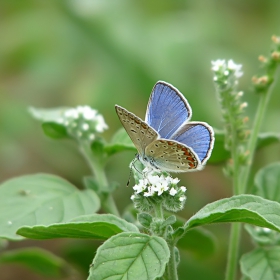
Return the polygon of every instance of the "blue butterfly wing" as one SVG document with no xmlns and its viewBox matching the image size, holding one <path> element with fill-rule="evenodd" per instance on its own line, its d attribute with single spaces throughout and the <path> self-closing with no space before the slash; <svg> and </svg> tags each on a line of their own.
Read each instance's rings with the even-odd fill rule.
<svg viewBox="0 0 280 280">
<path fill-rule="evenodd" d="M 178 89 L 171 85 L 162 81 L 156 83 L 153 89 L 148 103 L 145 121 L 150 126 L 158 132 L 162 138 L 169 139 L 180 126 L 186 121 L 191 118 L 191 108 L 188 102 Z"/>
<path fill-rule="evenodd" d="M 207 160 L 210 156 L 213 148 L 214 142 L 214 133 L 212 127 L 206 123 L 200 122 L 191 122 L 184 125 L 178 129 L 174 135 L 170 138 L 179 142 L 186 145 L 188 147 L 192 148 L 200 160 L 203 165 Z"/>
</svg>

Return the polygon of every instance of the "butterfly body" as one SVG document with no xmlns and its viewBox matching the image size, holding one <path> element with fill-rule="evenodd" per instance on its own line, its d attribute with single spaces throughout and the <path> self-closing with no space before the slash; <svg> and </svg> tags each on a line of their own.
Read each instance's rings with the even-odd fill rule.
<svg viewBox="0 0 280 280">
<path fill-rule="evenodd" d="M 201 170 L 209 157 L 213 148 L 214 138 L 213 129 L 208 124 L 201 122 L 189 122 L 191 115 L 191 109 L 187 101 L 181 93 L 174 87 L 168 83 L 159 81 L 154 87 L 148 104 L 145 121 L 141 119 L 121 106 L 116 105 L 115 108 L 121 122 L 138 151 L 138 159 L 146 166 L 156 169 L 169 172 L 181 172 Z"/>
</svg>

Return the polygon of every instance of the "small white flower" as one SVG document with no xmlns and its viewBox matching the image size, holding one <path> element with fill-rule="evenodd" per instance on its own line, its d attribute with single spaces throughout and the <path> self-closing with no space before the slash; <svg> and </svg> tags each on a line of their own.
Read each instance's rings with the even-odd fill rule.
<svg viewBox="0 0 280 280">
<path fill-rule="evenodd" d="M 96 131 L 101 133 L 102 132 L 106 129 L 108 129 L 108 125 L 106 124 L 102 115 L 97 115 L 96 119 L 97 123 L 96 127 Z"/>
<path fill-rule="evenodd" d="M 172 179 L 171 183 L 176 185 L 177 184 L 178 184 L 180 180 L 177 178 L 173 178 L 175 179 Z"/>
<path fill-rule="evenodd" d="M 211 61 L 212 65 L 212 70 L 216 72 L 217 71 L 223 70 L 224 73 L 226 65 L 225 62 L 225 60 L 224 60 L 219 59 L 215 61 Z"/>
<path fill-rule="evenodd" d="M 139 185 L 136 185 L 132 188 L 134 189 L 136 193 L 140 193 L 144 191 L 146 189 L 146 185 L 142 184 L 137 184 Z"/>
<path fill-rule="evenodd" d="M 131 195 L 130 199 L 133 200 L 135 199 L 135 195 Z"/>
<path fill-rule="evenodd" d="M 89 136 L 89 140 L 93 141 L 95 138 L 95 136 L 92 132 Z"/>
<path fill-rule="evenodd" d="M 67 118 L 72 118 L 76 119 L 78 118 L 78 114 L 77 110 L 73 109 L 69 109 L 64 112 L 64 116 Z"/>
<path fill-rule="evenodd" d="M 86 106 L 78 106 L 77 109 L 78 113 L 83 116 L 84 119 L 89 120 L 94 120 L 96 116 L 97 112 L 96 110 L 91 108 L 92 107 Z"/>
<path fill-rule="evenodd" d="M 182 196 L 178 199 L 182 202 L 186 200 L 186 197 L 184 196 Z"/>
<path fill-rule="evenodd" d="M 183 191 L 181 192 L 186 192 L 186 187 L 182 186 L 179 188 Z"/>
<path fill-rule="evenodd" d="M 168 190 L 168 185 L 169 185 L 167 181 L 162 181 L 162 182 L 157 184 L 156 189 L 158 193 L 158 196 L 160 196 L 163 192 Z"/>
<path fill-rule="evenodd" d="M 82 129 L 86 131 L 87 130 L 89 129 L 89 124 L 85 123 L 83 124 L 82 125 Z"/>
<path fill-rule="evenodd" d="M 173 196 L 177 193 L 177 192 L 178 191 L 173 188 L 171 188 L 171 190 L 169 192 L 170 195 Z"/>
<path fill-rule="evenodd" d="M 242 70 L 241 72 L 242 65 L 240 64 L 236 64 L 232 59 L 228 61 L 227 65 L 228 69 L 233 70 L 234 72 L 234 74 L 236 78 L 240 78 L 243 74 Z"/>
<path fill-rule="evenodd" d="M 147 179 L 148 180 L 150 184 L 155 185 L 158 183 L 160 183 L 160 177 L 156 175 L 154 175 L 148 174 Z"/>
<path fill-rule="evenodd" d="M 248 104 L 249 103 L 245 102 L 240 105 L 240 109 L 246 108 L 248 105 Z"/>
</svg>

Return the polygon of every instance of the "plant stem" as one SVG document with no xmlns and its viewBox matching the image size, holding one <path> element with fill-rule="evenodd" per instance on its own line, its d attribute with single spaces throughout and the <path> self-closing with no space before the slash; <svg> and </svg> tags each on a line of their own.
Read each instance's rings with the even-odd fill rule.
<svg viewBox="0 0 280 280">
<path fill-rule="evenodd" d="M 159 203 L 153 203 L 154 207 L 155 217 L 162 219 L 164 218 L 163 214 L 163 210 L 161 204 Z"/>
<path fill-rule="evenodd" d="M 178 280 L 177 269 L 176 258 L 175 251 L 175 247 L 173 243 L 169 243 L 170 257 L 167 267 L 167 274 L 168 280 Z"/>
<path fill-rule="evenodd" d="M 231 226 L 229 244 L 229 248 L 227 262 L 226 271 L 226 275 L 225 279 L 228 280 L 234 280 L 236 275 L 236 273 L 238 266 L 238 257 L 240 238 L 241 228 L 241 224 L 239 223 L 233 223 Z M 233 191 L 234 195 L 237 195 L 241 193 L 241 189 L 239 183 L 240 167 L 240 161 L 239 163 L 237 148 L 238 150 L 238 141 L 236 133 L 233 126 L 233 141 L 232 146 L 231 153 L 233 160 Z"/>
<path fill-rule="evenodd" d="M 256 147 L 258 136 L 262 122 L 264 117 L 271 94 L 272 91 L 270 86 L 268 92 L 265 92 L 261 93 L 261 96 L 259 102 L 254 124 L 252 129 L 250 138 L 248 143 L 247 150 L 249 153 L 248 159 L 248 163 L 243 170 L 242 174 L 241 172 L 239 183 L 240 181 L 240 188 L 242 193 L 246 193 L 247 189 L 247 185 L 248 179 L 249 176 Z"/>
<path fill-rule="evenodd" d="M 228 256 L 227 260 L 226 275 L 225 279 L 228 280 L 234 280 L 236 276 L 236 274 L 238 263 L 239 242 L 240 238 L 241 228 L 241 224 L 239 223 L 234 223 L 231 225 L 231 229 Z"/>
<path fill-rule="evenodd" d="M 102 154 L 98 153 L 94 154 L 91 148 L 89 143 L 85 142 L 81 143 L 80 144 L 80 150 L 82 154 L 86 160 L 92 172 L 95 176 L 99 186 L 104 190 L 108 187 L 108 183 L 106 175 L 104 169 L 104 160 L 101 158 Z M 115 215 L 120 217 L 120 215 L 113 198 L 111 194 L 108 192 L 106 196 L 101 199 L 102 207 L 105 211 Z"/>
</svg>

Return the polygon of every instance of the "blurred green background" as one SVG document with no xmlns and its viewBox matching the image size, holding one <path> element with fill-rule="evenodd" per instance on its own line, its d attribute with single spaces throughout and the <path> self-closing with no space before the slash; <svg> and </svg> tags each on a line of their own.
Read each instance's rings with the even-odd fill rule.
<svg viewBox="0 0 280 280">
<path fill-rule="evenodd" d="M 261 54 L 268 54 L 271 43 L 271 34 L 280 35 L 280 1 L 242 0 L 229 1 L 215 0 L 204 1 L 186 0 L 171 1 L 85 0 L 53 1 L 35 0 L 20 1 L 14 0 L 1 0 L 0 6 L 0 181 L 16 176 L 40 172 L 46 172 L 61 176 L 82 188 L 82 177 L 91 173 L 73 143 L 67 141 L 53 141 L 44 136 L 39 123 L 32 119 L 26 110 L 30 106 L 46 108 L 65 106 L 89 105 L 102 113 L 110 128 L 103 136 L 108 140 L 121 125 L 115 113 L 114 105 L 119 104 L 144 119 L 147 102 L 153 85 L 159 80 L 167 81 L 177 87 L 187 98 L 193 109 L 193 120 L 205 121 L 217 128 L 222 128 L 221 115 L 212 80 L 211 60 L 222 59 L 232 59 L 243 66 L 244 75 L 240 81 L 240 89 L 245 91 L 244 100 L 249 103 L 248 115 L 252 123 L 258 100 L 257 96 L 252 94 L 251 77 L 260 71 L 257 57 Z M 187 186 L 187 205 L 181 216 L 188 218 L 207 203 L 231 195 L 230 181 L 223 176 L 222 165 L 207 165 L 204 171 L 196 173 L 186 173 L 179 176 L 183 185 Z M 207 228 L 216 234 L 219 241 L 215 254 L 209 258 L 198 258 L 186 252 L 182 252 L 182 262 L 179 268 L 180 279 L 223 279 L 225 265 L 229 226 L 221 225 Z M 131 188 L 125 188 L 129 173 L 128 165 L 134 156 L 133 151 L 113 156 L 107 167 L 109 179 L 120 182 L 120 188 L 114 193 L 119 209 L 124 209 L 130 202 Z M 279 131 L 280 84 L 276 83 L 263 131 Z M 18 266 L 0 266 L 0 275 L 8 275 L 9 279 L 36 279 L 46 279 Z M 60 255 L 64 245 L 68 249 L 79 241 L 54 241 L 30 243 L 25 241 L 9 246 L 16 247 L 35 245 L 50 248 Z M 256 160 L 256 168 L 279 158 L 280 144 L 274 144 L 258 153 Z M 244 241 L 242 251 L 247 251 L 251 245 Z"/>
</svg>

